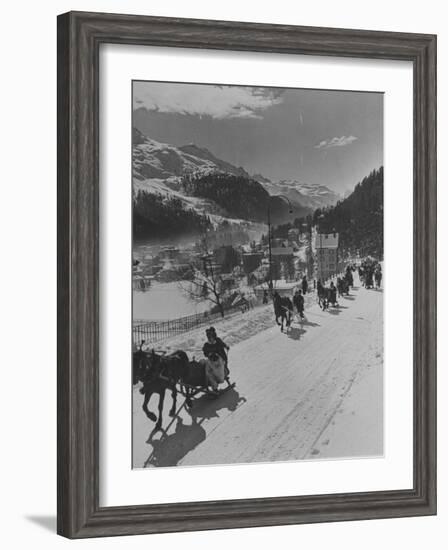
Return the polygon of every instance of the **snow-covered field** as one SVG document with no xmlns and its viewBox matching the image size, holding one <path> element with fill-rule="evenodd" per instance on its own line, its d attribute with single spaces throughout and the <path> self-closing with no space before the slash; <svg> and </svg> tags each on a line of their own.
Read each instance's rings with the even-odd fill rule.
<svg viewBox="0 0 448 550">
<path fill-rule="evenodd" d="M 176 281 L 165 283 L 161 283 L 153 281 L 150 288 L 145 292 L 137 291 L 133 290 L 133 318 L 140 321 L 167 320 L 198 313 L 202 313 L 210 309 L 211 303 L 206 300 L 192 300 L 181 287 L 180 283 Z"/>
<path fill-rule="evenodd" d="M 313 300 L 306 309 L 307 319 L 303 324 L 294 323 L 288 335 L 282 333 L 274 323 L 272 306 L 261 307 L 244 314 L 235 315 L 215 324 L 219 335 L 230 345 L 229 364 L 235 387 L 214 400 L 205 396 L 197 398 L 191 411 L 186 411 L 182 400 L 178 400 L 179 412 L 174 420 L 167 415 L 172 402 L 168 394 L 165 400 L 163 431 L 152 433 L 154 426 L 141 410 L 142 395 L 134 388 L 133 433 L 133 467 L 218 464 L 326 458 L 377 456 L 383 454 L 383 389 L 382 292 L 358 287 L 349 298 L 340 298 L 340 307 L 323 313 Z M 164 349 L 186 349 L 190 355 L 199 356 L 204 337 L 204 328 L 165 342 Z M 153 396 L 149 409 L 156 411 L 157 396 Z"/>
</svg>

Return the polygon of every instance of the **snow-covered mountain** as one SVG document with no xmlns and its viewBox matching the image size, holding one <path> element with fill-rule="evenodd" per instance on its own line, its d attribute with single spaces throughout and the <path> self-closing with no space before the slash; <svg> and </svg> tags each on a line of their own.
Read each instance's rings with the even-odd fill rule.
<svg viewBox="0 0 448 550">
<path fill-rule="evenodd" d="M 185 226 L 197 230 L 211 224 L 215 228 L 224 224 L 251 226 L 255 224 L 265 223 L 267 212 L 270 206 L 273 223 L 282 223 L 293 215 L 299 217 L 312 211 L 291 194 L 292 212 L 286 202 L 277 197 L 269 197 L 269 192 L 263 184 L 244 170 L 216 157 L 208 149 L 192 144 L 177 147 L 148 138 L 134 127 L 133 134 L 133 175 L 134 209 L 139 212 L 140 228 L 151 225 L 161 234 L 173 228 L 167 227 L 172 219 L 182 219 Z"/>
<path fill-rule="evenodd" d="M 166 193 L 169 189 L 180 191 L 179 186 L 180 178 L 188 173 L 198 175 L 203 175 L 215 172 L 231 174 L 250 178 L 251 176 L 241 167 L 237 167 L 215 156 L 208 149 L 192 144 L 177 147 L 173 145 L 156 141 L 147 137 L 137 129 L 133 128 L 133 176 L 138 188 L 146 188 L 154 193 L 163 181 Z M 306 183 L 294 180 L 284 180 L 273 182 L 260 174 L 256 174 L 251 178 L 257 181 L 272 195 L 285 194 L 293 203 L 312 209 L 335 204 L 341 197 L 325 186 Z M 145 182 L 142 186 L 137 184 Z"/>
<path fill-rule="evenodd" d="M 231 164 L 216 157 L 208 150 L 192 144 L 177 147 L 170 144 L 158 142 L 143 135 L 138 129 L 133 128 L 133 176 L 138 180 L 145 180 L 154 178 L 165 180 L 169 178 L 174 182 L 176 178 L 189 173 L 197 173 L 222 172 L 250 177 L 248 173 L 242 168 L 236 167 Z"/>
<path fill-rule="evenodd" d="M 148 137 L 134 127 L 133 132 L 133 187 L 135 196 L 139 191 L 159 196 L 167 201 L 175 198 L 184 210 L 192 210 L 202 216 L 207 216 L 215 224 L 221 223 L 228 217 L 232 218 L 232 223 L 239 223 L 243 221 L 232 216 L 216 202 L 205 197 L 192 196 L 188 194 L 182 186 L 182 177 L 188 174 L 195 177 L 199 178 L 208 174 L 229 174 L 251 178 L 246 171 L 216 157 L 208 149 L 192 144 L 177 147 L 171 144 L 159 142 Z"/>
<path fill-rule="evenodd" d="M 292 201 L 297 202 L 308 208 L 315 209 L 333 205 L 343 197 L 323 185 L 306 183 L 295 180 L 282 180 L 277 182 L 273 182 L 261 175 L 255 175 L 254 178 L 258 180 L 271 195 L 277 195 L 281 194 L 285 195 Z"/>
</svg>

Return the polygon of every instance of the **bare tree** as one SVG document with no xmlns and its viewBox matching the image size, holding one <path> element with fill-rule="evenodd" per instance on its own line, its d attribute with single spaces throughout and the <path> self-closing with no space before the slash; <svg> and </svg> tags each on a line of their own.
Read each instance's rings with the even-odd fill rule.
<svg viewBox="0 0 448 550">
<path fill-rule="evenodd" d="M 223 318 L 224 316 L 224 303 L 223 305 L 224 292 L 222 288 L 222 281 L 219 275 L 216 274 L 213 269 L 204 268 L 204 272 L 191 266 L 193 273 L 192 279 L 188 281 L 190 286 L 189 288 L 181 282 L 180 286 L 183 291 L 190 296 L 196 298 L 201 297 L 216 305 Z"/>
</svg>

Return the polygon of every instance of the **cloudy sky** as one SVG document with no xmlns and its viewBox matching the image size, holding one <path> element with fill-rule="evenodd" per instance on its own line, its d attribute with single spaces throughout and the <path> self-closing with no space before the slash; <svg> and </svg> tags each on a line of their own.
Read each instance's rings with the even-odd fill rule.
<svg viewBox="0 0 448 550">
<path fill-rule="evenodd" d="M 193 143 L 209 149 L 214 155 L 235 165 L 244 167 L 250 174 L 259 173 L 275 181 L 290 179 L 325 185 L 341 194 L 350 189 L 373 169 L 383 165 L 383 95 L 379 93 L 209 85 L 134 81 L 133 86 L 134 125 L 150 138 L 175 145 Z"/>
</svg>

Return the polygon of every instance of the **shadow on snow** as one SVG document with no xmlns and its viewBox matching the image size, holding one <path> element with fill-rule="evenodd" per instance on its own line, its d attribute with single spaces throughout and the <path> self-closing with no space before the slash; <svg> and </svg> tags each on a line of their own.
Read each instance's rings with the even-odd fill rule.
<svg viewBox="0 0 448 550">
<path fill-rule="evenodd" d="M 186 456 L 206 439 L 206 432 L 202 425 L 209 419 L 219 417 L 218 411 L 224 409 L 233 412 L 246 401 L 245 397 L 240 396 L 239 392 L 232 388 L 215 399 L 211 399 L 210 396 L 205 395 L 193 400 L 193 407 L 188 411 L 192 420 L 191 424 L 186 424 L 179 414 L 184 407 L 184 403 L 166 429 L 158 430 L 152 430 L 146 443 L 152 445 L 152 450 L 143 467 L 165 467 L 176 466 Z M 174 433 L 167 433 L 174 424 Z M 156 437 L 159 433 L 161 437 Z"/>
<path fill-rule="evenodd" d="M 339 315 L 344 309 L 348 309 L 348 307 L 347 306 L 343 306 L 339 304 L 338 306 L 329 308 L 327 311 L 331 314 L 334 315 Z"/>
</svg>

